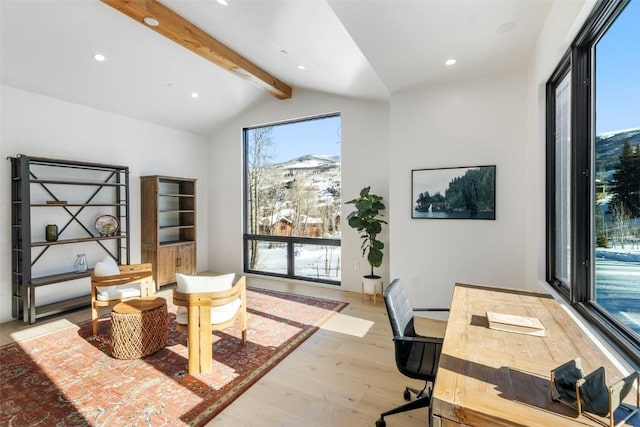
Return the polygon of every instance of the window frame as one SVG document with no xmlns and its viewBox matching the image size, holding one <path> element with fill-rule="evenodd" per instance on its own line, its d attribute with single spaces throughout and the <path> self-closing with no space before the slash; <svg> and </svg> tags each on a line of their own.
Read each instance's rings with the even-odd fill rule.
<svg viewBox="0 0 640 427">
<path fill-rule="evenodd" d="M 258 275 L 292 279 L 338 286 L 341 286 L 341 281 L 322 279 L 305 276 L 300 276 L 295 274 L 295 258 L 294 253 L 296 244 L 308 244 L 324 246 L 336 246 L 341 247 L 341 239 L 327 238 L 319 238 L 288 236 L 281 236 L 254 234 L 248 232 L 249 205 L 248 182 L 249 171 L 248 166 L 248 134 L 249 130 L 271 126 L 278 126 L 301 122 L 328 118 L 333 117 L 340 117 L 342 121 L 341 112 L 335 112 L 320 115 L 277 122 L 247 127 L 243 128 L 242 133 L 243 155 L 243 272 Z M 253 240 L 286 243 L 287 251 L 287 273 L 283 274 L 259 270 L 249 269 L 249 261 L 250 241 Z"/>
<path fill-rule="evenodd" d="M 580 313 L 620 349 L 629 362 L 640 367 L 640 341 L 630 330 L 615 319 L 592 299 L 595 284 L 593 263 L 594 211 L 593 203 L 594 197 L 592 184 L 595 159 L 592 150 L 595 137 L 594 111 L 595 87 L 592 73 L 595 58 L 593 54 L 596 44 L 631 0 L 599 0 L 569 49 L 556 68 L 546 86 L 546 280 Z M 555 191 L 556 187 L 555 172 L 555 131 L 556 123 L 555 90 L 562 79 L 571 71 L 571 148 L 570 195 L 571 199 L 570 218 L 570 242 L 571 248 L 569 289 L 555 277 L 556 268 L 555 245 Z"/>
<path fill-rule="evenodd" d="M 571 71 L 570 54 L 567 52 L 554 72 L 546 85 L 546 177 L 546 237 L 547 244 L 546 259 L 546 281 L 551 284 L 566 298 L 570 298 L 570 292 L 563 282 L 555 277 L 556 265 L 556 198 L 555 187 L 556 189 L 556 177 L 555 173 L 556 167 L 556 108 L 555 97 L 557 88 L 564 79 Z M 572 268 L 570 265 L 569 269 L 571 273 Z"/>
</svg>

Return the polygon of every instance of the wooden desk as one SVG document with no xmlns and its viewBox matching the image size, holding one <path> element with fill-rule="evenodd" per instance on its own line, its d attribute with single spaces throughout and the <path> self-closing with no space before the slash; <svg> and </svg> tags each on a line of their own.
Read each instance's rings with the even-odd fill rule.
<svg viewBox="0 0 640 427">
<path fill-rule="evenodd" d="M 609 361 L 554 299 L 550 295 L 519 290 L 456 284 L 434 391 L 432 406 L 434 427 L 467 426 L 550 426 L 599 425 L 583 416 L 578 417 L 575 410 L 551 400 L 549 382 L 550 370 L 577 356 L 581 357 L 584 370 L 590 372 L 600 366 L 605 366 L 609 385 L 623 376 Z M 489 329 L 486 315 L 487 311 L 519 315 L 538 318 L 546 328 L 547 337 L 532 336 Z"/>
</svg>

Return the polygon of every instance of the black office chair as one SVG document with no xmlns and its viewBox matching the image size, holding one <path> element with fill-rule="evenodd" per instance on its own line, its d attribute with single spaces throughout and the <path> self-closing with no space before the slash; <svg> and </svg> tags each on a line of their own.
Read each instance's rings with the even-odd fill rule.
<svg viewBox="0 0 640 427">
<path fill-rule="evenodd" d="M 439 308 L 430 308 L 412 309 L 400 279 L 394 279 L 384 292 L 384 299 L 393 334 L 396 364 L 399 371 L 407 377 L 426 381 L 424 387 L 420 390 L 409 387 L 405 388 L 404 399 L 410 402 L 380 414 L 380 419 L 376 421 L 376 427 L 385 427 L 386 423 L 383 417 L 415 409 L 429 407 L 429 425 L 431 425 L 431 389 L 436 377 L 436 373 L 442 348 L 443 339 L 418 335 L 414 328 L 414 311 L 449 311 L 449 309 Z M 412 393 L 416 395 L 416 401 L 410 401 Z"/>
</svg>

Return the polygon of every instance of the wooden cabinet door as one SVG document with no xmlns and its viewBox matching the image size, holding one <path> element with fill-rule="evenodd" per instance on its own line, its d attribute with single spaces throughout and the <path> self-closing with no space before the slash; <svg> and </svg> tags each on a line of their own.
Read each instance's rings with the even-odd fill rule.
<svg viewBox="0 0 640 427">
<path fill-rule="evenodd" d="M 157 278 L 159 286 L 174 282 L 175 282 L 175 278 L 178 253 L 178 247 L 174 246 L 168 246 L 164 247 L 160 247 L 158 251 L 157 274 Z"/>
<path fill-rule="evenodd" d="M 195 275 L 196 271 L 196 260 L 195 262 L 196 250 L 195 243 L 185 243 L 187 244 L 166 246 L 160 247 L 158 252 L 157 275 L 157 280 L 160 286 L 171 283 L 176 282 L 176 273 L 191 275 Z"/>
<path fill-rule="evenodd" d="M 183 274 L 192 275 L 196 274 L 196 259 L 195 244 L 191 243 L 189 244 L 184 244 L 179 247 L 176 271 Z"/>
</svg>

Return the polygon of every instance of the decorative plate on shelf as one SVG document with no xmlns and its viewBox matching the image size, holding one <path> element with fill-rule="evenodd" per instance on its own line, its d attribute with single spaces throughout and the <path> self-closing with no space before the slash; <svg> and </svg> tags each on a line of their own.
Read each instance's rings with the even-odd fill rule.
<svg viewBox="0 0 640 427">
<path fill-rule="evenodd" d="M 119 222 L 117 218 L 111 215 L 101 215 L 96 219 L 95 226 L 96 230 L 99 232 L 100 236 L 111 236 L 115 235 L 119 228 Z"/>
</svg>

